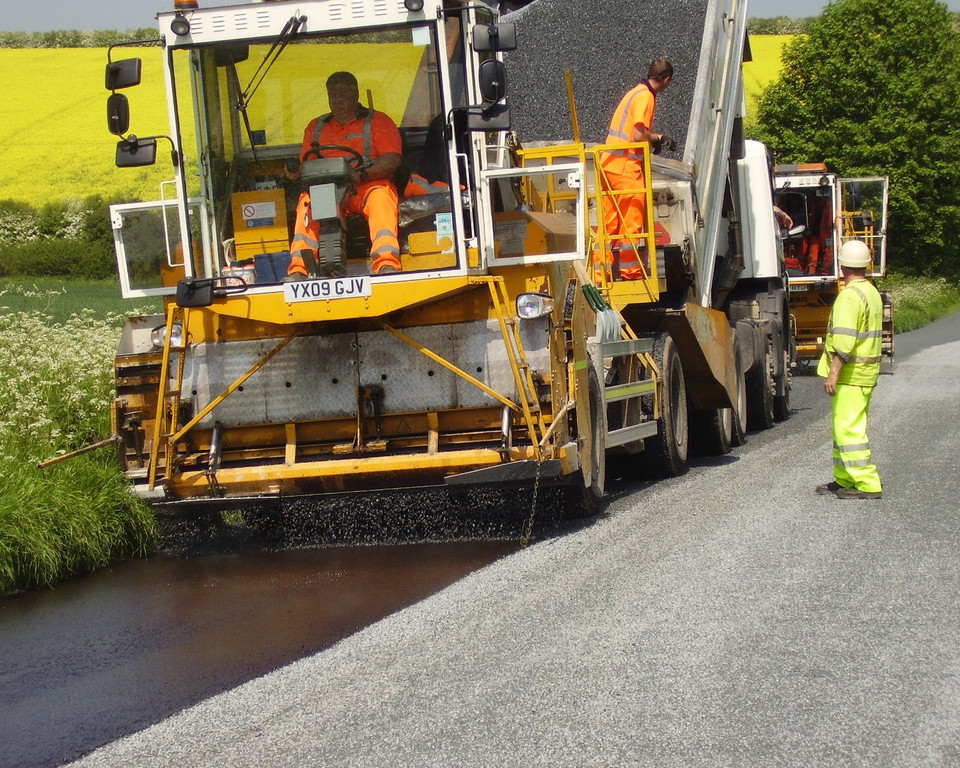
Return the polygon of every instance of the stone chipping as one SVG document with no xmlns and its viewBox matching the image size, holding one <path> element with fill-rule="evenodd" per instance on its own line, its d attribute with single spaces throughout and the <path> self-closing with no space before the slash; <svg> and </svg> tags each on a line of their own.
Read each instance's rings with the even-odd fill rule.
<svg viewBox="0 0 960 768">
<path fill-rule="evenodd" d="M 679 158 L 691 113 L 708 0 L 607 0 L 585 3 L 580 0 L 538 0 L 501 18 L 517 24 L 518 50 L 505 54 L 509 103 L 512 108 L 513 127 L 521 143 L 573 140 L 573 133 L 564 72 L 570 69 L 582 141 L 601 144 L 605 139 L 610 119 L 622 96 L 645 76 L 650 61 L 661 56 L 670 60 L 676 70 L 671 85 L 659 99 L 653 129 L 673 137 L 679 150 L 670 156 Z"/>
</svg>

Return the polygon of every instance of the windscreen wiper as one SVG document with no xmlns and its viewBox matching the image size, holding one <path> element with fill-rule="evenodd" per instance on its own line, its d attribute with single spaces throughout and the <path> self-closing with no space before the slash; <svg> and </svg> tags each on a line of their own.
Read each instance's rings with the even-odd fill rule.
<svg viewBox="0 0 960 768">
<path fill-rule="evenodd" d="M 241 94 L 238 108 L 245 109 L 273 64 L 277 60 L 284 49 L 296 36 L 307 20 L 307 16 L 294 16 L 287 21 L 283 29 L 265 56 L 250 82 Z"/>
<path fill-rule="evenodd" d="M 286 23 L 280 33 L 267 52 L 246 88 L 240 94 L 236 107 L 242 116 L 255 163 L 259 166 L 252 130 L 247 112 L 247 108 L 252 98 L 273 65 L 285 48 L 297 35 L 307 20 L 306 16 L 292 16 Z"/>
</svg>

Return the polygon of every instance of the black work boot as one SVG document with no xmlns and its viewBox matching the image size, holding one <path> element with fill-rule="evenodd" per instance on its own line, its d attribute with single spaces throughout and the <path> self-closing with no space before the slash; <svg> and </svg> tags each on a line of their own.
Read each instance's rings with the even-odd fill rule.
<svg viewBox="0 0 960 768">
<path fill-rule="evenodd" d="M 839 491 L 844 489 L 835 480 L 828 483 L 819 485 L 815 488 L 815 492 L 819 495 L 837 495 Z"/>
<path fill-rule="evenodd" d="M 862 491 L 855 488 L 840 488 L 836 494 L 839 499 L 879 499 L 883 496 L 881 491 L 873 492 Z"/>
</svg>

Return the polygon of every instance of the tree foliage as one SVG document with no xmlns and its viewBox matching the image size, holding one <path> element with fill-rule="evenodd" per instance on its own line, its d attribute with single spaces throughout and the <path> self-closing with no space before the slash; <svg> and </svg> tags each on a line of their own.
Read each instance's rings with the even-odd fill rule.
<svg viewBox="0 0 960 768">
<path fill-rule="evenodd" d="M 38 48 L 42 49 L 63 48 L 99 48 L 117 44 L 156 40 L 159 32 L 154 28 L 141 28 L 136 30 L 122 31 L 108 30 L 96 31 L 59 30 L 48 32 L 0 32 L 0 48 Z"/>
<path fill-rule="evenodd" d="M 113 247 L 113 238 L 108 209 L 108 202 L 97 194 L 82 201 L 71 198 L 58 203 L 48 203 L 36 208 L 24 202 L 12 200 L 0 200 L 0 278 L 36 276 L 67 276 L 77 278 L 101 279 L 115 276 L 115 261 Z"/>
<path fill-rule="evenodd" d="M 836 0 L 808 25 L 808 35 L 796 37 L 784 50 L 780 78 L 763 91 L 758 104 L 758 137 L 772 147 L 780 162 L 822 161 L 842 176 L 886 175 L 890 177 L 888 244 L 891 261 L 899 269 L 918 272 L 960 274 L 960 99 L 960 37 L 944 4 L 935 0 Z"/>
<path fill-rule="evenodd" d="M 776 17 L 762 18 L 750 17 L 749 22 L 749 31 L 751 35 L 786 35 L 805 34 L 813 17 L 801 18 L 792 18 L 784 16 Z"/>
</svg>

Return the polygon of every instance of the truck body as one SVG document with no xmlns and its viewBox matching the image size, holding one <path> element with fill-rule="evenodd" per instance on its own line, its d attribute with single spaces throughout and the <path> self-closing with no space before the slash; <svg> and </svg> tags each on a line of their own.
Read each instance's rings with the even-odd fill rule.
<svg viewBox="0 0 960 768">
<path fill-rule="evenodd" d="M 863 240 L 871 250 L 873 261 L 867 274 L 872 280 L 885 276 L 887 268 L 886 225 L 889 179 L 885 177 L 841 178 L 821 162 L 776 166 L 775 175 L 777 205 L 791 218 L 793 226 L 785 236 L 785 255 L 790 287 L 790 308 L 796 324 L 797 360 L 805 365 L 819 358 L 822 352 L 830 311 L 843 283 L 836 257 L 844 242 L 853 239 Z M 893 309 L 891 293 L 881 292 L 884 305 L 882 353 L 891 362 L 894 354 Z"/>
<path fill-rule="evenodd" d="M 209 8 L 186 2 L 159 16 L 170 117 L 169 134 L 132 136 L 125 90 L 140 80 L 135 58 L 107 63 L 108 118 L 118 141 L 117 163 L 136 167 L 156 161 L 157 147 L 170 145 L 176 171 L 161 200 L 111 207 L 122 291 L 129 298 L 162 296 L 164 314 L 130 317 L 118 348 L 113 418 L 122 464 L 135 489 L 158 506 L 232 508 L 321 494 L 428 485 L 557 484 L 569 488 L 571 512 L 593 512 L 602 504 L 607 458 L 617 453 L 631 471 L 676 475 L 684 470 L 691 444 L 722 454 L 751 427 L 763 428 L 788 415 L 792 343 L 781 245 L 773 214 L 772 165 L 764 146 L 741 139 L 742 61 L 746 48 L 746 2 L 713 0 L 685 11 L 702 19 L 699 59 L 680 158 L 656 158 L 645 144 L 648 225 L 636 237 L 644 257 L 644 278 L 627 281 L 593 263 L 609 238 L 596 221 L 605 193 L 598 177 L 602 144 L 562 139 L 529 143 L 511 132 L 511 112 L 523 109 L 502 54 L 550 32 L 498 20 L 496 10 L 472 2 L 426 0 L 284 0 Z M 431 194 L 402 196 L 399 206 L 400 273 L 372 275 L 362 224 L 336 213 L 337 169 L 326 168 L 309 186 L 289 179 L 284 167 L 297 161 L 305 125 L 327 111 L 325 78 L 346 69 L 358 77 L 362 103 L 392 117 L 404 140 L 404 171 L 436 182 Z M 341 220 L 328 242 L 344 259 L 346 276 L 287 280 L 295 201 L 304 190 Z"/>
</svg>

